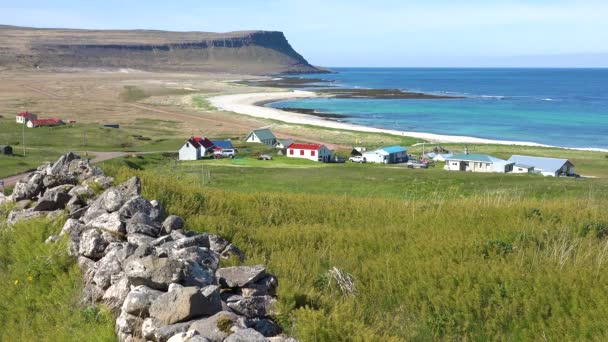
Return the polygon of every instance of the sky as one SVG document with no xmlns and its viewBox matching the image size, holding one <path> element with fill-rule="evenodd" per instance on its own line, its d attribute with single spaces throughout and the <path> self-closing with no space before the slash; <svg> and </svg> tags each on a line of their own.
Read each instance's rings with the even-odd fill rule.
<svg viewBox="0 0 608 342">
<path fill-rule="evenodd" d="M 608 67 L 608 0 L 428 0 L 424 1 L 392 0 L 359 1 L 355 0 L 268 0 L 264 1 L 152 0 L 114 0 L 94 1 L 72 0 L 44 0 L 30 1 L 0 0 L 0 24 L 25 26 L 100 29 L 159 29 L 163 30 L 220 32 L 258 29 L 283 31 L 292 46 L 313 64 L 325 66 L 368 66 L 373 67 L 402 66 L 525 66 Z"/>
</svg>

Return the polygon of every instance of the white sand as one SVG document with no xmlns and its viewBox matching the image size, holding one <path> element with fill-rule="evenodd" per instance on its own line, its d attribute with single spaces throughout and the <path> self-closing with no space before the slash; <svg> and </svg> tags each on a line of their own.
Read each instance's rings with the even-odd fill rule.
<svg viewBox="0 0 608 342">
<path fill-rule="evenodd" d="M 462 136 L 443 135 L 430 133 L 402 131 L 376 128 L 329 120 L 314 116 L 305 114 L 290 112 L 274 108 L 264 107 L 256 105 L 256 103 L 265 102 L 272 102 L 291 99 L 320 97 L 315 93 L 307 91 L 297 91 L 262 93 L 252 93 L 228 95 L 220 96 L 209 98 L 210 104 L 219 109 L 260 118 L 272 119 L 289 123 L 310 125 L 345 130 L 375 133 L 381 133 L 400 136 L 407 136 L 421 139 L 429 141 L 433 143 L 456 143 L 491 144 L 548 147 L 558 147 L 532 142 L 516 141 L 496 140 Z M 599 151 L 608 152 L 604 149 L 581 148 L 577 150 Z"/>
</svg>

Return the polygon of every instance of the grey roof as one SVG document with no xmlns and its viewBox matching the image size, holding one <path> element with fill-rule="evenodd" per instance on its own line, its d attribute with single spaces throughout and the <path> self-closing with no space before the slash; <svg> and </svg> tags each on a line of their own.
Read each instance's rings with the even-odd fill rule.
<svg viewBox="0 0 608 342">
<path fill-rule="evenodd" d="M 255 134 L 259 139 L 263 141 L 266 140 L 271 140 L 276 139 L 276 137 L 272 132 L 270 129 L 258 129 L 253 131 L 249 134 Z"/>
<path fill-rule="evenodd" d="M 533 166 L 521 164 L 516 163 L 515 165 L 514 163 L 514 167 L 515 167 L 530 169 L 535 167 Z"/>
<path fill-rule="evenodd" d="M 279 143 L 286 147 L 290 145 L 296 141 L 292 139 L 277 139 L 277 143 L 274 144 L 277 144 Z"/>
<path fill-rule="evenodd" d="M 569 163 L 573 165 L 568 159 L 563 159 L 542 157 L 526 156 L 518 155 L 514 155 L 508 160 L 517 164 L 521 164 L 533 166 L 537 170 L 541 170 L 545 172 L 555 172 L 562 168 L 564 164 Z"/>
</svg>

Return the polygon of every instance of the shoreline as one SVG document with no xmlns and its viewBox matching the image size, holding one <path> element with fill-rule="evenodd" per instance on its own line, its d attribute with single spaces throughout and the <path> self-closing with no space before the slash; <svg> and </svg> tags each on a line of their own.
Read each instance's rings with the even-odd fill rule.
<svg viewBox="0 0 608 342">
<path fill-rule="evenodd" d="M 532 142 L 488 139 L 465 136 L 456 136 L 422 132 L 402 131 L 365 126 L 332 120 L 327 120 L 313 115 L 291 112 L 264 106 L 267 104 L 286 100 L 322 97 L 314 92 L 301 90 L 292 91 L 257 93 L 249 93 L 215 96 L 208 99 L 211 105 L 219 109 L 249 116 L 280 121 L 287 123 L 317 126 L 321 127 L 370 133 L 379 133 L 397 136 L 404 136 L 421 139 L 434 143 L 455 143 L 488 144 L 522 146 L 557 148 L 572 150 L 604 152 L 608 152 L 608 149 L 596 148 L 581 148 L 557 146 Z"/>
</svg>

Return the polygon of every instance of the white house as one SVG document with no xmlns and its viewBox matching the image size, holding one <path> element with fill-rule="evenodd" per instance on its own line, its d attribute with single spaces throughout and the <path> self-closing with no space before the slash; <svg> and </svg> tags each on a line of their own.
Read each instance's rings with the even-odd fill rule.
<svg viewBox="0 0 608 342">
<path fill-rule="evenodd" d="M 258 143 L 262 143 L 273 147 L 277 140 L 277 139 L 270 129 L 259 129 L 253 131 L 249 133 L 245 140 L 247 142 Z"/>
<path fill-rule="evenodd" d="M 479 154 L 470 154 L 465 153 L 461 154 L 455 154 L 447 158 L 444 169 L 450 171 L 459 171 L 482 172 L 493 172 L 500 173 L 511 172 L 513 168 L 514 162 L 506 161 L 489 155 Z"/>
<path fill-rule="evenodd" d="M 399 146 L 389 146 L 370 151 L 363 152 L 362 155 L 365 161 L 369 163 L 378 163 L 389 164 L 407 162 L 408 158 L 407 153 L 407 149 L 403 147 Z"/>
<path fill-rule="evenodd" d="M 25 124 L 30 120 L 37 120 L 37 115 L 26 111 L 18 114 L 17 113 L 16 119 L 16 123 Z"/>
<path fill-rule="evenodd" d="M 277 139 L 276 143 L 274 145 L 275 148 L 280 149 L 284 149 L 295 142 L 293 139 Z"/>
<path fill-rule="evenodd" d="M 294 143 L 289 145 L 287 149 L 287 157 L 293 158 L 297 158 L 308 159 L 314 161 L 321 161 L 326 162 L 330 161 L 332 156 L 333 152 L 324 145 L 314 144 L 308 144 Z"/>
<path fill-rule="evenodd" d="M 201 145 L 193 138 L 189 138 L 185 143 L 179 150 L 179 160 L 197 160 L 201 159 Z"/>
<path fill-rule="evenodd" d="M 571 176 L 575 175 L 575 165 L 567 159 L 528 156 L 514 155 L 508 161 L 517 164 L 528 165 L 533 167 L 533 173 L 537 173 L 546 176 L 551 176 L 555 177 L 560 176 Z"/>
</svg>

